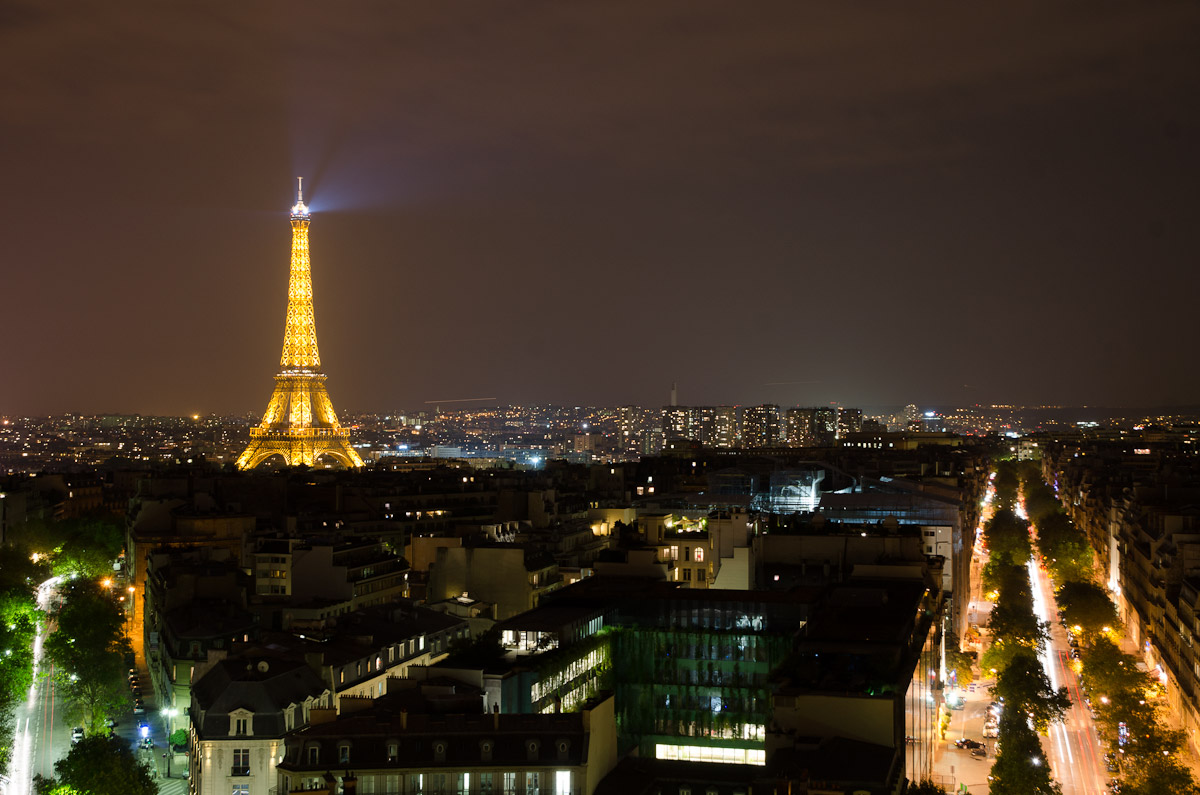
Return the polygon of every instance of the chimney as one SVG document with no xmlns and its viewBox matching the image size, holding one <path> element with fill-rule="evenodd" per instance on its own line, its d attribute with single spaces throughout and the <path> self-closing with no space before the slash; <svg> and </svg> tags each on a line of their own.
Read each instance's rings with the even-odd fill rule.
<svg viewBox="0 0 1200 795">
<path fill-rule="evenodd" d="M 492 708 L 493 718 L 493 729 L 499 732 L 500 714 L 499 704 L 495 703 Z"/>
</svg>

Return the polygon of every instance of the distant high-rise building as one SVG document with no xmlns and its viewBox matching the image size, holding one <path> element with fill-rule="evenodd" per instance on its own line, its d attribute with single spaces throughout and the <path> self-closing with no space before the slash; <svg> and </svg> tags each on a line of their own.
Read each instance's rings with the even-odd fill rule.
<svg viewBox="0 0 1200 795">
<path fill-rule="evenodd" d="M 836 443 L 837 435 L 838 410 L 834 407 L 815 407 L 813 411 L 813 433 L 816 446 L 832 446 Z"/>
<path fill-rule="evenodd" d="M 704 409 L 709 413 L 709 429 L 703 443 L 707 446 L 720 449 L 729 449 L 737 447 L 739 443 L 739 432 L 737 409 L 732 406 L 717 406 Z"/>
<path fill-rule="evenodd" d="M 785 414 L 785 440 L 789 447 L 806 447 L 815 445 L 814 424 L 814 409 L 797 407 L 788 409 Z"/>
<path fill-rule="evenodd" d="M 781 439 L 779 417 L 779 406 L 774 404 L 763 404 L 744 409 L 742 419 L 742 446 L 746 448 L 753 448 L 770 447 L 778 445 Z"/>
<path fill-rule="evenodd" d="M 838 412 L 837 429 L 837 434 L 839 439 L 843 438 L 849 434 L 861 432 L 863 423 L 862 410 L 855 408 L 839 408 Z"/>
<path fill-rule="evenodd" d="M 926 411 L 922 416 L 920 422 L 920 430 L 926 432 L 943 432 L 945 429 L 945 420 L 943 416 L 937 412 L 933 411 Z"/>
<path fill-rule="evenodd" d="M 665 439 L 691 439 L 691 416 L 689 407 L 672 406 L 662 407 L 662 433 Z"/>
<path fill-rule="evenodd" d="M 325 455 L 348 467 L 363 467 L 363 460 L 349 443 L 349 432 L 340 426 L 325 385 L 326 376 L 321 372 L 315 327 L 308 231 L 311 216 L 298 188 L 298 199 L 291 212 L 292 240 L 287 312 L 280 373 L 275 376 L 275 389 L 260 424 L 250 430 L 250 443 L 235 462 L 240 469 L 252 468 L 274 455 L 282 456 L 288 466 L 313 465 Z"/>
</svg>

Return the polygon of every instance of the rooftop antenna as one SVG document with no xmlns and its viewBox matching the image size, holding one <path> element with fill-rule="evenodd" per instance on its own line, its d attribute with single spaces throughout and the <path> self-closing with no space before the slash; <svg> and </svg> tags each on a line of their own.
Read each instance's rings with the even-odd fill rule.
<svg viewBox="0 0 1200 795">
<path fill-rule="evenodd" d="M 298 176 L 298 202 L 301 203 L 303 202 L 302 184 L 303 178 Z"/>
</svg>

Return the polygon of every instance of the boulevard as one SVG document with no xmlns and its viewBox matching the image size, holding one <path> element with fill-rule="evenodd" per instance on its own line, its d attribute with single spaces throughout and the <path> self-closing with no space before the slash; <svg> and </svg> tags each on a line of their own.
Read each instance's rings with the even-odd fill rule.
<svg viewBox="0 0 1200 795">
<path fill-rule="evenodd" d="M 1070 647 L 1067 633 L 1059 620 L 1051 583 L 1044 570 L 1031 558 L 1028 567 L 1034 599 L 1035 612 L 1039 620 L 1049 623 L 1050 637 L 1039 658 L 1053 689 L 1066 686 L 1072 703 L 1062 723 L 1051 723 L 1048 737 L 1042 738 L 1042 744 L 1055 776 L 1062 786 L 1063 795 L 1105 795 L 1108 791 L 1108 781 L 1115 775 L 1106 772 L 1103 760 L 1104 750 L 1094 721 L 1079 686 L 1078 676 L 1070 666 Z"/>
</svg>

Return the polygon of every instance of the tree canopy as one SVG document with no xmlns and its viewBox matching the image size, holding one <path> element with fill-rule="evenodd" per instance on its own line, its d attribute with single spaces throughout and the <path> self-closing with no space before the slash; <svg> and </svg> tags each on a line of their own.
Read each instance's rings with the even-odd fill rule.
<svg viewBox="0 0 1200 795">
<path fill-rule="evenodd" d="M 1060 795 L 1062 789 L 1053 781 L 1050 768 L 1042 749 L 1038 736 L 1028 725 L 1026 715 L 1006 706 L 1001 716 L 999 728 L 1002 744 L 991 771 L 992 778 L 989 791 L 990 795 Z"/>
<path fill-rule="evenodd" d="M 1029 651 L 1023 650 L 1014 654 L 1009 664 L 999 675 L 993 693 L 1004 699 L 1004 711 L 1011 710 L 1028 716 L 1037 732 L 1046 733 L 1049 723 L 1061 721 L 1071 702 L 1065 687 L 1054 690 L 1037 657 Z"/>
<path fill-rule="evenodd" d="M 35 519 L 13 527 L 9 533 L 9 538 L 52 562 L 54 573 L 60 575 L 93 578 L 112 573 L 112 562 L 121 554 L 124 544 L 122 523 L 110 516 L 98 515 L 56 521 Z"/>
<path fill-rule="evenodd" d="M 1064 582 L 1057 594 L 1057 602 L 1063 612 L 1064 618 L 1069 626 L 1079 626 L 1088 638 L 1102 632 L 1105 627 L 1114 628 L 1118 626 L 1118 616 L 1115 606 L 1105 590 L 1091 581 L 1076 581 Z"/>
<path fill-rule="evenodd" d="M 91 580 L 75 580 L 62 589 L 63 604 L 57 613 L 57 628 L 45 641 L 44 648 L 47 655 L 54 663 L 56 680 L 69 701 L 77 711 L 89 733 L 101 732 L 106 718 L 120 710 L 127 702 L 129 697 L 125 673 L 125 656 L 131 650 L 123 631 L 123 617 L 111 594 Z"/>
<path fill-rule="evenodd" d="M 125 741 L 111 736 L 93 735 L 84 738 L 75 743 L 64 758 L 55 763 L 56 778 L 36 781 L 38 795 L 65 795 L 76 792 L 91 795 L 156 795 L 157 786 L 149 771 L 136 757 Z"/>
</svg>

